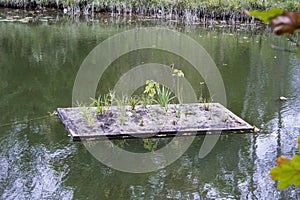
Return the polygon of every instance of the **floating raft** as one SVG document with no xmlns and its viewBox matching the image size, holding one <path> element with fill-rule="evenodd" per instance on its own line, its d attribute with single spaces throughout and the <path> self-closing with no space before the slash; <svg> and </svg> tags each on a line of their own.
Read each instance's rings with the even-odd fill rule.
<svg viewBox="0 0 300 200">
<path fill-rule="evenodd" d="M 76 141 L 82 140 L 115 139 L 134 138 L 157 137 L 171 137 L 179 134 L 185 136 L 185 135 L 214 134 L 220 133 L 224 134 L 231 133 L 249 133 L 254 132 L 254 127 L 249 124 L 218 103 L 213 103 L 199 104 L 169 104 L 167 110 L 159 105 L 137 105 L 134 110 L 129 106 L 112 106 L 103 108 L 103 114 L 98 114 L 95 107 L 83 107 L 61 108 L 57 109 L 58 115 L 72 139 Z"/>
</svg>

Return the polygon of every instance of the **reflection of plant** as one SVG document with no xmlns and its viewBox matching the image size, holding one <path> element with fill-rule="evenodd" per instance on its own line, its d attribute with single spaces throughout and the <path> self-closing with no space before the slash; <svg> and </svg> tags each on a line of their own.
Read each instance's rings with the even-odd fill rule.
<svg viewBox="0 0 300 200">
<path fill-rule="evenodd" d="M 158 145 L 158 141 L 156 140 L 155 142 L 153 138 L 145 138 L 144 140 L 143 138 L 144 148 L 150 151 L 154 151 L 156 150 Z"/>
<path fill-rule="evenodd" d="M 271 169 L 270 174 L 273 180 L 277 180 L 278 182 L 277 188 L 280 189 L 284 189 L 288 187 L 293 184 L 297 187 L 299 187 L 300 185 L 300 156 L 296 154 L 295 154 L 293 158 L 291 159 L 287 158 L 283 156 L 277 158 L 277 166 Z M 298 139 L 298 150 L 300 153 L 300 136 Z"/>
</svg>

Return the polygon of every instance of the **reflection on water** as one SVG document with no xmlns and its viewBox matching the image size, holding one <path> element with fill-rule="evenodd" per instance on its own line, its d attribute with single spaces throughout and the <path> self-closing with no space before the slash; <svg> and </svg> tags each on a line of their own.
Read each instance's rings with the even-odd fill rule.
<svg viewBox="0 0 300 200">
<path fill-rule="evenodd" d="M 299 62 L 293 55 L 270 49 L 272 44 L 293 49 L 283 37 L 277 37 L 265 32 L 255 34 L 242 29 L 235 31 L 228 29 L 221 29 L 213 31 L 199 27 L 186 28 L 178 26 L 178 30 L 185 32 L 199 42 L 210 54 L 216 63 L 223 77 L 226 89 L 229 108 L 252 124 L 262 129 L 258 134 L 249 134 L 222 136 L 211 153 L 203 159 L 198 159 L 198 152 L 204 137 L 197 137 L 193 144 L 183 156 L 167 168 L 147 174 L 129 174 L 116 171 L 105 166 L 92 157 L 82 144 L 71 142 L 59 120 L 51 118 L 33 121 L 28 121 L 32 118 L 42 116 L 58 107 L 71 106 L 72 89 L 76 74 L 82 61 L 97 44 L 115 33 L 141 25 L 127 26 L 118 24 L 100 23 L 93 26 L 71 24 L 35 25 L 0 23 L 0 124 L 17 120 L 22 122 L 0 127 L 0 193 L 2 199 L 39 199 L 43 198 L 66 199 L 197 199 L 282 199 L 299 198 L 299 191 L 293 188 L 283 191 L 276 190 L 276 185 L 268 175 L 270 168 L 274 166 L 276 157 L 280 155 L 291 156 L 296 150 L 296 141 L 300 128 L 299 121 L 300 99 L 299 82 L 300 73 Z M 193 69 L 187 62 L 165 53 L 146 51 L 123 56 L 108 69 L 104 78 L 100 81 L 98 89 L 99 94 L 113 87 L 121 75 L 137 64 L 154 59 L 165 64 L 175 63 L 182 68 L 193 87 L 197 88 L 201 77 L 193 74 Z M 292 99 L 282 102 L 277 100 L 281 95 Z M 138 145 L 137 141 L 128 141 L 128 145 Z"/>
</svg>

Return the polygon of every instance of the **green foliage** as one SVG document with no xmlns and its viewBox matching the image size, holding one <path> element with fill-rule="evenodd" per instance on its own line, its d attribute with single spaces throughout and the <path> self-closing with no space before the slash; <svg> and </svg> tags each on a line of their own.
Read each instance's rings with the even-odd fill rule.
<svg viewBox="0 0 300 200">
<path fill-rule="evenodd" d="M 128 103 L 128 97 L 124 95 L 123 94 L 120 98 L 116 98 L 117 105 L 119 106 L 121 110 L 121 114 L 120 118 L 121 124 L 125 124 L 124 123 L 126 119 L 126 106 Z"/>
<path fill-rule="evenodd" d="M 140 100 L 140 104 L 145 105 L 149 105 L 153 104 L 154 101 L 152 97 L 147 96 L 149 95 L 144 95 L 142 96 L 141 96 Z"/>
<path fill-rule="evenodd" d="M 210 101 L 211 100 L 207 100 L 205 99 L 204 98 L 203 103 L 204 110 L 209 111 L 209 107 L 210 103 L 209 105 Z"/>
<path fill-rule="evenodd" d="M 91 106 L 96 106 L 96 112 L 101 115 L 103 114 L 103 105 L 102 100 L 100 95 L 97 99 L 91 98 L 92 101 Z"/>
<path fill-rule="evenodd" d="M 152 80 L 148 80 L 147 79 L 145 88 L 144 93 L 147 93 L 150 99 L 151 98 L 153 103 L 154 102 L 155 102 L 159 104 L 163 107 L 164 107 L 166 112 L 168 111 L 168 105 L 175 97 L 176 96 L 171 97 L 172 93 L 166 88 L 163 86 L 160 88 L 159 84 L 156 82 Z M 157 99 L 154 98 L 157 97 Z"/>
<path fill-rule="evenodd" d="M 88 124 L 88 126 L 90 126 L 94 124 L 95 120 L 95 119 L 90 110 L 90 107 L 83 106 L 83 111 L 82 115 L 84 119 L 85 118 L 87 120 Z"/>
<path fill-rule="evenodd" d="M 299 58 L 300 56 L 300 48 L 299 46 L 296 52 L 296 57 Z"/>
<path fill-rule="evenodd" d="M 91 102 L 90 106 L 95 106 L 96 108 L 96 112 L 101 115 L 103 114 L 107 114 L 109 111 L 110 107 L 112 104 L 114 100 L 115 96 L 114 92 L 111 91 L 107 94 L 102 95 L 104 96 L 99 95 L 97 99 L 95 98 L 89 98 L 92 100 L 92 104 Z"/>
<path fill-rule="evenodd" d="M 157 148 L 158 144 L 157 139 L 155 142 L 153 138 L 145 138 L 144 140 L 143 138 L 144 148 L 150 151 L 155 151 Z"/>
<path fill-rule="evenodd" d="M 177 118 L 181 118 L 181 109 L 179 105 L 177 108 L 176 106 L 176 116 Z"/>
<path fill-rule="evenodd" d="M 203 87 L 205 83 L 206 82 L 200 82 L 200 94 L 199 101 L 200 103 L 204 102 L 203 91 Z"/>
<path fill-rule="evenodd" d="M 130 105 L 132 110 L 135 110 L 136 104 L 137 106 L 140 102 L 140 98 L 137 96 L 132 96 L 131 98 L 130 96 L 129 103 Z"/>
<path fill-rule="evenodd" d="M 172 63 L 171 68 L 174 69 L 173 72 L 172 76 L 174 84 L 174 87 L 175 95 L 177 98 L 179 103 L 182 103 L 183 102 L 182 93 L 182 87 L 180 85 L 180 78 L 183 77 L 184 77 L 184 73 L 182 72 L 183 71 L 175 68 L 174 67 L 174 63 L 173 65 Z M 175 80 L 175 77 L 177 77 L 177 80 Z M 175 83 L 176 81 L 176 85 Z"/>
<path fill-rule="evenodd" d="M 163 107 L 164 107 L 166 112 L 168 111 L 168 105 L 171 101 L 171 100 L 175 98 L 175 96 L 171 97 L 172 93 L 166 88 L 163 85 L 162 88 L 157 88 L 157 93 L 158 99 L 155 101 L 159 104 Z"/>
<path fill-rule="evenodd" d="M 251 10 L 250 15 L 259 19 L 263 21 L 264 23 L 269 24 L 271 19 L 275 17 L 283 14 L 284 12 L 284 10 L 277 8 L 273 8 L 267 11 L 252 11 Z"/>
<path fill-rule="evenodd" d="M 277 180 L 278 182 L 277 188 L 280 189 L 284 189 L 288 187 L 292 184 L 299 188 L 300 184 L 300 156 L 296 154 L 295 154 L 293 158 L 291 159 L 287 158 L 283 156 L 277 158 L 277 166 L 271 169 L 270 174 L 273 180 Z M 300 151 L 300 136 L 298 139 L 298 151 Z"/>
<path fill-rule="evenodd" d="M 208 12 L 212 11 L 219 12 L 228 11 L 232 11 L 239 12 L 241 8 L 254 9 L 266 9 L 272 6 L 283 8 L 288 10 L 295 9 L 295 0 L 284 0 L 263 1 L 251 0 L 247 1 L 243 0 L 175 0 L 122 0 L 99 0 L 95 1 L 95 5 L 99 10 L 104 9 L 108 6 L 112 7 L 115 6 L 121 7 L 119 6 L 131 7 L 135 9 L 146 6 L 145 7 L 150 9 L 154 7 L 164 8 L 168 10 L 171 8 L 179 10 L 180 9 L 191 9 L 196 10 L 200 8 L 208 10 Z M 42 0 L 38 2 L 38 3 L 44 6 L 49 6 L 53 3 L 61 3 L 65 6 L 72 6 L 84 3 L 84 0 L 72 1 L 74 0 L 50 0 L 48 1 Z M 0 0 L 0 3 L 5 4 L 9 2 L 13 5 L 17 5 L 20 1 L 6 0 Z M 87 0 L 87 3 L 90 4 L 94 1 L 91 0 Z"/>
</svg>

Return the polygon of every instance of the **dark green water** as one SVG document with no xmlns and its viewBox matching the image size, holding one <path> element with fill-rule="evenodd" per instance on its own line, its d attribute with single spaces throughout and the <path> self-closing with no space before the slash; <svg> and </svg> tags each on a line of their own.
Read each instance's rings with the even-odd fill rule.
<svg viewBox="0 0 300 200">
<path fill-rule="evenodd" d="M 84 59 L 95 46 L 112 35 L 139 26 L 134 23 L 130 25 L 111 23 L 98 23 L 92 26 L 74 23 L 40 24 L 33 25 L 13 23 L 0 23 L 0 168 L 0 199 L 286 199 L 299 198 L 299 190 L 292 187 L 284 191 L 277 191 L 275 183 L 268 174 L 270 169 L 276 164 L 275 160 L 279 155 L 292 156 L 297 147 L 297 140 L 300 130 L 300 89 L 300 62 L 291 54 L 271 49 L 272 44 L 293 49 L 283 37 L 276 37 L 269 33 L 254 33 L 244 29 L 233 31 L 226 29 L 213 30 L 199 27 L 177 27 L 177 29 L 195 39 L 210 53 L 222 75 L 226 89 L 228 108 L 251 124 L 254 124 L 261 129 L 259 133 L 222 136 L 210 154 L 203 159 L 198 159 L 198 152 L 204 137 L 197 137 L 186 153 L 171 165 L 158 171 L 145 174 L 133 174 L 116 171 L 104 165 L 93 157 L 86 149 L 82 143 L 74 142 L 69 139 L 63 126 L 56 117 L 30 121 L 30 119 L 43 116 L 59 107 L 72 106 L 72 89 L 77 72 Z M 106 92 L 107 88 L 112 88 L 125 69 L 130 69 L 135 60 L 139 64 L 150 56 L 129 56 L 119 60 L 115 66 L 110 67 L 98 88 L 99 93 Z M 199 80 L 186 68 L 186 77 L 192 77 L 191 84 L 198 84 Z M 282 95 L 293 99 L 283 102 L 276 101 Z M 175 57 L 164 56 L 166 65 Z M 129 141 L 128 145 L 138 145 L 139 141 Z M 5 126 L 10 121 L 17 122 Z"/>
</svg>

